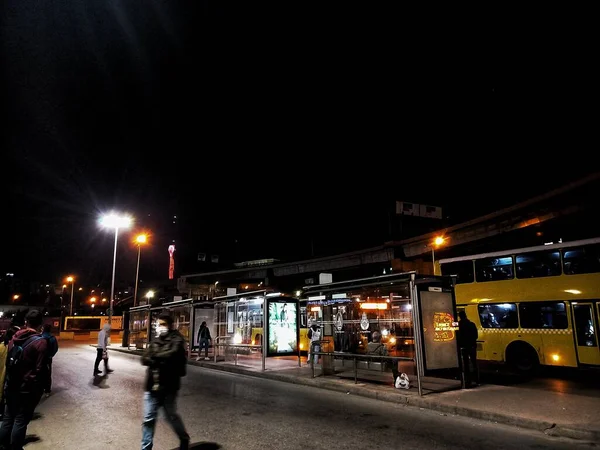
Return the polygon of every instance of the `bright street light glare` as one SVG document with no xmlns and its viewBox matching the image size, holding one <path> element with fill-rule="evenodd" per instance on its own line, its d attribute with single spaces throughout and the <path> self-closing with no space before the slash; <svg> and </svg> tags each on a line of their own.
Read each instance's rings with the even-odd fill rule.
<svg viewBox="0 0 600 450">
<path fill-rule="evenodd" d="M 105 228 L 129 228 L 133 221 L 132 217 L 124 215 L 120 216 L 114 213 L 109 214 L 105 215 L 100 218 L 100 225 Z"/>
<path fill-rule="evenodd" d="M 440 246 L 441 245 L 445 242 L 445 238 L 439 236 L 435 238 L 434 243 L 436 246 Z"/>
<path fill-rule="evenodd" d="M 146 297 L 149 298 L 153 298 L 154 296 L 154 291 L 151 291 L 151 290 L 147 292 Z"/>
<path fill-rule="evenodd" d="M 72 283 L 74 280 L 75 279 L 71 276 L 70 276 L 66 278 L 67 282 Z"/>
<path fill-rule="evenodd" d="M 147 235 L 143 234 L 141 234 L 136 237 L 136 241 L 138 244 L 142 244 L 147 242 Z"/>
</svg>

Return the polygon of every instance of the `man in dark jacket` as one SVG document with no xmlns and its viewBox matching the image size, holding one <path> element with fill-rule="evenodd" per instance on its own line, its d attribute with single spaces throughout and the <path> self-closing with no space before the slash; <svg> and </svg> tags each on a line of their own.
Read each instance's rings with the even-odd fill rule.
<svg viewBox="0 0 600 450">
<path fill-rule="evenodd" d="M 477 345 L 478 333 L 476 325 L 468 319 L 464 310 L 459 311 L 459 326 L 457 339 L 462 358 L 464 377 L 464 387 L 469 388 L 474 384 L 479 385 L 479 374 L 476 360 L 477 354 Z"/>
<path fill-rule="evenodd" d="M 3 420 L 0 429 L 0 446 L 12 449 L 22 449 L 25 439 L 27 427 L 41 398 L 44 386 L 44 371 L 47 358 L 47 341 L 40 334 L 43 317 L 39 311 L 33 310 L 27 314 L 25 328 L 17 331 L 11 340 L 8 347 L 7 370 L 5 389 L 6 403 Z M 15 356 L 21 351 L 20 357 Z"/>
<path fill-rule="evenodd" d="M 203 321 L 198 331 L 197 340 L 199 347 L 197 360 L 199 360 L 203 347 L 205 350 L 205 360 L 209 360 L 208 353 L 209 345 L 212 340 L 211 333 L 210 335 L 210 330 L 207 326 L 205 321 Z"/>
<path fill-rule="evenodd" d="M 180 378 L 185 375 L 187 363 L 184 338 L 178 331 L 173 329 L 173 320 L 170 315 L 163 313 L 158 318 L 157 334 L 142 357 L 142 364 L 148 367 L 145 386 L 144 401 L 144 413 L 142 429 L 142 450 L 150 450 L 153 446 L 153 439 L 156 420 L 159 407 L 164 408 L 168 421 L 180 439 L 180 450 L 187 450 L 189 446 L 189 436 L 181 419 L 176 410 L 176 399 L 180 384 Z"/>
<path fill-rule="evenodd" d="M 53 358 L 58 350 L 58 343 L 56 337 L 51 333 L 52 328 L 51 324 L 43 324 L 43 329 L 42 336 L 47 340 L 48 348 L 47 360 L 45 370 L 44 392 L 48 397 L 51 393 L 52 383 L 52 366 Z"/>
</svg>

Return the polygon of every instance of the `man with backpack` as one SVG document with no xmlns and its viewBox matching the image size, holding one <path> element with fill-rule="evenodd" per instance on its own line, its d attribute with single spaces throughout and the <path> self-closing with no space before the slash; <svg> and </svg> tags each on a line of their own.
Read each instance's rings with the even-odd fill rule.
<svg viewBox="0 0 600 450">
<path fill-rule="evenodd" d="M 51 324 L 44 324 L 43 327 L 42 337 L 46 338 L 48 345 L 48 355 L 45 367 L 44 393 L 47 397 L 51 394 L 52 382 L 52 367 L 53 357 L 57 353 L 58 349 L 58 343 L 56 337 L 52 335 L 51 331 L 52 327 Z"/>
<path fill-rule="evenodd" d="M 48 342 L 40 334 L 43 317 L 39 311 L 33 310 L 27 314 L 25 328 L 16 332 L 9 343 L 6 364 L 6 373 L 5 392 L 6 402 L 3 420 L 0 429 L 0 448 L 13 449 L 22 449 L 25 440 L 27 427 L 33 416 L 34 411 L 42 396 L 44 385 L 44 366 L 48 357 Z"/>
<path fill-rule="evenodd" d="M 142 358 L 142 364 L 148 367 L 145 385 L 142 432 L 142 450 L 150 450 L 153 446 L 153 439 L 158 410 L 162 407 L 170 424 L 180 439 L 180 450 L 187 450 L 189 446 L 189 436 L 182 421 L 176 409 L 176 400 L 181 382 L 181 377 L 186 375 L 187 362 L 184 337 L 177 331 L 173 329 L 173 319 L 168 313 L 164 313 L 159 316 L 156 337 L 151 341 Z"/>
</svg>

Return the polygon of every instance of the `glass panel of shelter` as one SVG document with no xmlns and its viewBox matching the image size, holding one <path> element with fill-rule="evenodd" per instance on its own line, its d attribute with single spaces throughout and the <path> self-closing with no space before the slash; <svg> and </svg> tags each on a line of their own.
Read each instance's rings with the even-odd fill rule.
<svg viewBox="0 0 600 450">
<path fill-rule="evenodd" d="M 374 332 L 380 332 L 381 340 L 386 346 L 390 356 L 401 356 L 412 357 L 414 353 L 414 331 L 408 285 L 404 285 L 370 286 L 351 288 L 342 292 L 336 292 L 331 295 L 334 345 L 334 351 L 363 354 L 367 353 L 368 343 L 372 341 Z M 340 298 L 344 293 L 346 298 Z"/>
</svg>

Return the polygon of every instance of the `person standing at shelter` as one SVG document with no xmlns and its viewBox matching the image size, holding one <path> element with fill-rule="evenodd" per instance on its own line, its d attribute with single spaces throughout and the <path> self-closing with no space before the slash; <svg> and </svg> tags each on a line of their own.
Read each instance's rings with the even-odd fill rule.
<svg viewBox="0 0 600 450">
<path fill-rule="evenodd" d="M 210 341 L 212 343 L 212 338 L 210 333 L 210 329 L 206 326 L 206 321 L 203 321 L 198 331 L 197 340 L 199 347 L 197 360 L 200 360 L 200 355 L 204 347 L 205 351 L 205 360 L 209 360 L 208 354 Z"/>
<path fill-rule="evenodd" d="M 27 427 L 42 396 L 44 385 L 44 365 L 47 359 L 47 340 L 42 337 L 40 333 L 43 317 L 39 311 L 33 310 L 27 314 L 25 328 L 16 332 L 8 345 L 8 351 L 6 365 L 5 399 L 6 403 L 2 423 L 0 427 L 0 448 L 21 450 L 25 442 Z"/>
<path fill-rule="evenodd" d="M 367 343 L 367 351 L 369 355 L 380 356 L 389 356 L 388 351 L 384 343 L 381 342 L 381 333 L 378 331 L 374 331 L 372 337 L 372 342 Z M 392 362 L 388 361 L 383 361 L 383 364 L 391 368 L 392 373 L 395 387 L 398 388 L 400 387 L 401 378 L 400 378 L 396 360 L 392 360 Z"/>
<path fill-rule="evenodd" d="M 108 354 L 107 352 L 110 335 L 110 331 L 111 327 L 110 324 L 105 324 L 103 328 L 98 335 L 97 354 L 94 367 L 94 376 L 100 374 L 99 365 L 103 359 L 104 363 L 105 375 L 114 372 L 114 371 L 109 368 L 108 359 Z"/>
<path fill-rule="evenodd" d="M 464 379 L 464 387 L 469 388 L 473 386 L 473 383 L 476 387 L 479 383 L 479 375 L 476 358 L 477 358 L 477 345 L 478 333 L 476 325 L 468 319 L 464 310 L 459 311 L 459 326 L 457 339 L 460 349 L 463 367 Z"/>
<path fill-rule="evenodd" d="M 313 322 L 307 333 L 307 336 L 309 340 L 309 347 L 308 351 L 307 364 L 311 364 L 311 356 L 314 356 L 313 363 L 317 365 L 319 358 L 321 336 L 321 332 L 317 324 Z"/>
<path fill-rule="evenodd" d="M 156 338 L 151 341 L 142 358 L 142 364 L 148 367 L 145 386 L 142 431 L 142 450 L 149 450 L 153 448 L 153 440 L 158 410 L 162 407 L 166 414 L 167 419 L 180 440 L 180 450 L 188 450 L 190 438 L 176 408 L 176 401 L 181 382 L 181 377 L 186 375 L 187 362 L 184 337 L 177 331 L 173 329 L 173 319 L 168 313 L 164 313 L 159 316 Z"/>
</svg>

